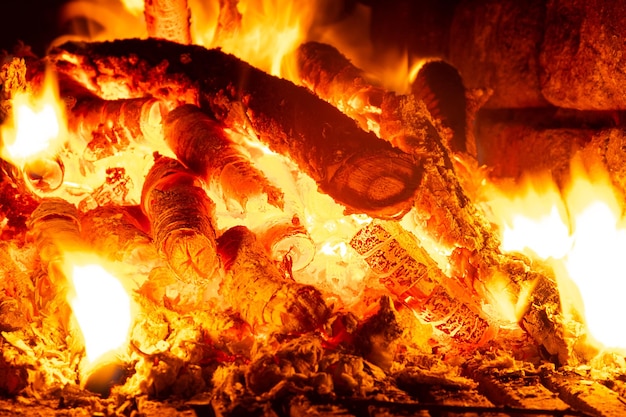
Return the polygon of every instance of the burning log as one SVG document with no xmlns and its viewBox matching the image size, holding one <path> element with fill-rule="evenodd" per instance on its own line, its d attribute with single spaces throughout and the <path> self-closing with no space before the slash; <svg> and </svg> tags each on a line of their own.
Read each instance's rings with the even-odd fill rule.
<svg viewBox="0 0 626 417">
<path fill-rule="evenodd" d="M 39 251 L 39 256 L 42 262 L 46 265 L 61 260 L 66 252 L 78 251 L 83 248 L 84 243 L 81 236 L 80 229 L 80 216 L 78 211 L 74 205 L 60 198 L 45 198 L 32 213 L 29 220 L 29 229 L 33 236 L 35 244 Z"/>
<path fill-rule="evenodd" d="M 199 179 L 185 168 L 181 163 L 170 158 L 157 156 L 155 163 L 146 177 L 142 191 L 142 209 L 150 221 L 153 236 L 157 249 L 163 256 L 182 281 L 189 283 L 206 284 L 216 275 L 220 265 L 216 250 L 216 235 L 212 223 L 215 206 L 199 183 Z"/>
<path fill-rule="evenodd" d="M 465 149 L 465 143 L 447 142 L 436 127 L 442 124 L 430 117 L 437 100 L 429 99 L 433 107 L 429 110 L 424 103 L 413 95 L 397 95 L 372 84 L 365 73 L 356 67 L 334 47 L 309 41 L 298 49 L 298 59 L 300 75 L 308 86 L 323 99 L 329 101 L 363 124 L 374 121 L 379 124 L 381 137 L 408 153 L 422 157 L 424 170 L 422 184 L 416 193 L 415 206 L 417 210 L 418 223 L 427 223 L 427 229 L 446 245 L 458 245 L 477 250 L 487 246 L 496 246 L 492 239 L 487 222 L 471 203 L 461 187 L 450 156 L 450 147 Z M 419 79 L 421 83 L 416 83 L 415 89 L 426 95 L 426 80 Z"/>
<path fill-rule="evenodd" d="M 211 50 L 196 46 L 184 46 L 165 41 L 129 39 L 115 42 L 83 44 L 69 43 L 52 51 L 49 57 L 59 72 L 79 78 L 82 73 L 89 81 L 88 87 L 100 94 L 107 85 L 124 83 L 130 97 L 143 97 L 146 93 L 167 102 L 185 100 L 190 103 L 199 102 L 203 109 L 212 111 L 216 118 L 235 130 L 252 130 L 257 137 L 274 151 L 290 157 L 299 167 L 316 181 L 320 189 L 345 206 L 350 212 L 365 213 L 373 217 L 396 218 L 410 210 L 415 192 L 420 183 L 422 169 L 420 157 L 402 152 L 374 135 L 363 131 L 337 109 L 313 95 L 308 91 L 289 82 L 269 75 L 232 56 L 215 49 Z M 115 79 L 106 74 L 116 73 Z"/>
<path fill-rule="evenodd" d="M 365 106 L 352 108 L 347 114 L 371 111 L 368 107 L 380 100 L 380 132 L 382 137 L 409 153 L 424 154 L 424 172 L 422 182 L 415 199 L 417 224 L 425 224 L 426 231 L 447 246 L 455 248 L 450 259 L 453 265 L 452 278 L 445 275 L 427 253 L 417 244 L 409 251 L 413 260 L 403 261 L 410 257 L 401 250 L 398 255 L 398 244 L 382 243 L 393 235 L 383 229 L 379 231 L 363 229 L 364 235 L 352 240 L 353 247 L 363 241 L 370 245 L 381 244 L 384 249 L 374 252 L 368 262 L 374 272 L 380 274 L 385 285 L 402 300 L 413 291 L 421 291 L 421 295 L 411 302 L 418 304 L 417 310 L 441 313 L 434 321 L 443 319 L 444 323 L 438 326 L 449 334 L 471 339 L 475 323 L 483 323 L 475 328 L 485 330 L 488 326 L 471 308 L 467 309 L 464 303 L 472 305 L 471 298 L 481 295 L 488 297 L 488 291 L 476 290 L 503 273 L 510 279 L 516 298 L 522 294 L 522 287 L 535 283 L 528 307 L 521 321 L 522 326 L 552 355 L 557 356 L 562 363 L 578 360 L 576 341 L 581 333 L 581 322 L 564 317 L 560 307 L 558 289 L 553 275 L 547 271 L 533 271 L 528 260 L 522 260 L 500 253 L 499 240 L 483 213 L 473 204 L 461 185 L 452 157 L 451 146 L 443 139 L 441 123 L 432 119 L 431 112 L 415 95 L 399 95 L 389 92 L 382 92 L 374 86 L 368 85 L 365 76 L 334 48 L 317 44 L 306 44 L 299 49 L 301 76 L 320 94 L 330 94 L 322 97 L 338 105 L 349 103 L 369 103 Z M 456 316 L 446 319 L 444 306 L 456 311 Z M 421 303 L 433 293 L 433 305 Z M 389 269 L 398 268 L 399 273 L 387 276 Z M 426 313 L 425 321 L 433 320 Z M 455 309 L 456 303 L 464 308 Z M 366 247 L 365 252 L 374 248 Z"/>
<path fill-rule="evenodd" d="M 132 99 L 112 100 L 105 100 L 91 94 L 72 97 L 77 101 L 68 110 L 68 128 L 84 139 L 87 145 L 83 155 L 88 161 L 96 161 L 126 149 L 131 144 L 138 144 L 157 143 L 156 138 L 160 136 L 162 117 L 162 104 L 157 100 L 148 97 Z"/>
<path fill-rule="evenodd" d="M 191 40 L 190 23 L 191 15 L 187 0 L 146 0 L 144 4 L 144 14 L 149 37 L 164 39 L 184 44 L 190 44 Z"/>
<path fill-rule="evenodd" d="M 466 290 L 444 275 L 432 258 L 419 246 L 414 238 L 399 225 L 389 222 L 384 223 L 374 222 L 359 231 L 350 242 L 352 247 L 365 258 L 373 273 L 380 277 L 380 281 L 396 296 L 399 301 L 415 311 L 422 321 L 433 324 L 440 337 L 452 337 L 455 341 L 470 346 L 479 346 L 485 343 L 495 335 L 496 329 L 476 305 L 470 301 Z"/>
<path fill-rule="evenodd" d="M 150 236 L 142 230 L 137 219 L 132 213 L 133 209 L 140 210 L 139 208 L 108 205 L 95 208 L 81 215 L 81 233 L 84 240 L 92 248 L 112 260 L 120 261 L 150 269 L 156 263 L 158 264 L 158 254 Z"/>
<path fill-rule="evenodd" d="M 219 185 L 227 200 L 232 199 L 245 208 L 247 200 L 255 196 L 266 195 L 269 203 L 279 208 L 283 208 L 283 194 L 278 188 L 271 184 L 264 174 L 255 168 L 244 154 L 244 150 L 229 138 L 219 123 L 204 113 L 197 107 L 190 105 L 183 105 L 170 112 L 165 120 L 164 131 L 166 142 L 181 162 L 207 182 L 216 181 Z"/>
<path fill-rule="evenodd" d="M 236 226 L 227 230 L 218 240 L 218 250 L 226 272 L 220 291 L 226 301 L 241 314 L 242 318 L 259 331 L 265 328 L 287 332 L 304 332 L 316 329 L 327 319 L 330 311 L 321 294 L 315 287 L 298 283 L 291 278 L 282 274 L 266 253 L 254 234 L 244 226 Z"/>
<path fill-rule="evenodd" d="M 358 122 L 363 129 L 368 130 L 372 129 L 372 123 L 378 123 L 380 118 L 379 110 L 382 104 L 383 96 L 389 93 L 376 84 L 366 73 L 354 65 L 334 47 L 325 43 L 313 42 L 308 42 L 299 46 L 296 52 L 300 79 L 304 85 L 321 98 L 329 102 Z"/>
</svg>

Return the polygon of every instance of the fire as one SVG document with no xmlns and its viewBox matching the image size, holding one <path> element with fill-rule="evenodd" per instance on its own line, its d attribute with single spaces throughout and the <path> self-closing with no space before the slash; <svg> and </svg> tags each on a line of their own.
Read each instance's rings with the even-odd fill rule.
<svg viewBox="0 0 626 417">
<path fill-rule="evenodd" d="M 22 167 L 27 163 L 38 158 L 53 156 L 63 144 L 66 137 L 66 125 L 63 107 L 59 105 L 59 97 L 55 78 L 51 72 L 47 72 L 40 94 L 32 94 L 25 92 L 16 94 L 12 101 L 13 105 L 11 119 L 12 123 L 3 125 L 1 129 L 3 146 L 2 157 Z"/>
<path fill-rule="evenodd" d="M 626 335 L 616 329 L 616 321 L 626 314 L 626 305 L 623 301 L 623 295 L 626 288 L 626 265 L 621 258 L 626 251 L 626 226 L 618 196 L 611 185 L 607 174 L 600 169 L 584 170 L 580 161 L 573 161 L 572 166 L 572 181 L 561 192 L 550 178 L 541 175 L 526 181 L 523 191 L 513 194 L 502 193 L 489 204 L 491 210 L 501 223 L 503 234 L 502 249 L 509 251 L 521 251 L 548 261 L 553 267 L 557 276 L 563 310 L 572 314 L 584 314 L 590 333 L 597 342 L 608 348 L 626 348 Z"/>
<path fill-rule="evenodd" d="M 92 364 L 109 352 L 113 352 L 126 345 L 131 325 L 131 299 L 120 281 L 101 266 L 96 264 L 88 264 L 86 265 L 74 265 L 71 274 L 72 281 L 75 293 L 70 302 L 74 314 L 79 325 L 84 339 L 87 361 Z"/>
</svg>

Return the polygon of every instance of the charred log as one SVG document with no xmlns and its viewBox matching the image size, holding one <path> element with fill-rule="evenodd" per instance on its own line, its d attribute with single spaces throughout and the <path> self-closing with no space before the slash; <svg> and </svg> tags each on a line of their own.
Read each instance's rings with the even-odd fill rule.
<svg viewBox="0 0 626 417">
<path fill-rule="evenodd" d="M 268 256 L 254 234 L 244 226 L 236 226 L 226 231 L 218 240 L 218 250 L 227 273 L 222 282 L 221 292 L 227 302 L 240 313 L 242 317 L 256 329 L 261 330 L 265 328 L 273 331 L 278 330 L 286 332 L 304 332 L 316 329 L 328 319 L 329 309 L 320 292 L 312 286 L 301 284 L 282 274 Z"/>
<path fill-rule="evenodd" d="M 269 75 L 219 50 L 209 50 L 196 46 L 184 46 L 164 41 L 121 40 L 113 42 L 84 44 L 68 43 L 51 52 L 50 58 L 60 72 L 77 77 L 80 73 L 88 79 L 88 87 L 100 94 L 109 86 L 123 83 L 129 97 L 143 96 L 147 93 L 170 103 L 189 103 L 198 104 L 228 126 L 237 130 L 252 130 L 260 140 L 276 152 L 287 155 L 318 183 L 320 189 L 345 206 L 350 211 L 383 218 L 396 218 L 406 213 L 411 207 L 415 192 L 419 185 L 422 171 L 420 157 L 408 154 L 358 128 L 353 121 L 303 88 Z"/>
<path fill-rule="evenodd" d="M 279 208 L 283 208 L 283 193 L 266 178 L 263 173 L 256 169 L 245 155 L 245 151 L 228 137 L 224 130 L 223 126 L 196 107 L 191 105 L 185 105 L 177 108 L 169 113 L 165 120 L 164 132 L 167 143 L 179 160 L 207 182 L 214 181 L 218 183 L 226 199 L 232 199 L 245 208 L 248 199 L 261 195 L 266 195 L 269 203 Z"/>
<path fill-rule="evenodd" d="M 461 96 L 462 109 L 453 106 L 449 109 L 440 103 L 437 96 L 442 94 L 441 81 L 432 74 L 432 69 L 427 70 L 413 86 L 419 95 L 398 95 L 383 89 L 372 82 L 363 71 L 354 66 L 348 59 L 332 46 L 309 41 L 298 49 L 298 59 L 300 74 L 304 83 L 323 99 L 329 101 L 365 126 L 373 122 L 380 127 L 380 136 L 406 152 L 424 158 L 424 171 L 422 185 L 418 190 L 415 201 L 418 223 L 427 223 L 427 229 L 443 243 L 477 249 L 492 245 L 497 246 L 494 242 L 487 223 L 472 205 L 460 184 L 451 159 L 452 149 L 465 149 L 465 140 L 455 139 L 455 135 L 465 137 L 465 104 L 463 87 L 458 74 L 452 71 L 457 89 L 456 94 Z M 450 139 L 444 139 L 437 127 L 447 124 L 455 127 Z M 437 120 L 433 119 L 433 114 L 441 117 Z M 426 104 L 421 98 L 427 98 Z"/>
<path fill-rule="evenodd" d="M 194 282 L 201 285 L 211 281 L 219 269 L 219 260 L 216 250 L 216 235 L 212 222 L 215 205 L 200 186 L 199 179 L 185 168 L 181 163 L 170 158 L 158 156 L 155 163 L 146 177 L 142 191 L 142 209 L 150 221 L 153 237 L 158 250 L 165 258 L 171 267 L 183 282 Z"/>
</svg>

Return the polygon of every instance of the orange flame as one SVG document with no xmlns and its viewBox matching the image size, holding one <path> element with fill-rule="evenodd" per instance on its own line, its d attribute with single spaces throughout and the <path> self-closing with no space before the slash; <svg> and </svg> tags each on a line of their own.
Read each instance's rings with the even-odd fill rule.
<svg viewBox="0 0 626 417">
<path fill-rule="evenodd" d="M 626 226 L 618 196 L 611 184 L 609 176 L 603 169 L 585 170 L 579 160 L 572 162 L 572 181 L 561 192 L 549 176 L 537 176 L 526 181 L 525 187 L 513 194 L 499 190 L 488 206 L 503 229 L 503 250 L 518 251 L 547 260 L 553 265 L 558 282 L 563 312 L 584 314 L 590 333 L 599 344 L 609 348 L 626 348 L 626 333 L 617 330 L 619 321 L 626 313 L 626 304 L 623 299 L 626 288 L 626 265 L 622 258 L 626 250 Z"/>
<path fill-rule="evenodd" d="M 47 70 L 40 94 L 19 93 L 12 99 L 12 113 L 7 124 L 1 126 L 2 144 L 2 157 L 21 167 L 30 160 L 43 156 L 54 155 L 63 145 L 67 135 L 64 109 L 60 104 L 56 80 L 52 73 Z"/>
</svg>

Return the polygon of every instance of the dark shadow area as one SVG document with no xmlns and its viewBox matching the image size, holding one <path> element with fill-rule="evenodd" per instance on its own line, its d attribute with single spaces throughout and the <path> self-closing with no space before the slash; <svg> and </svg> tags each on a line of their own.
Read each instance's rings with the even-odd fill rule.
<svg viewBox="0 0 626 417">
<path fill-rule="evenodd" d="M 21 41 L 32 47 L 33 52 L 40 56 L 44 54 L 46 49 L 50 43 L 58 34 L 58 11 L 60 7 L 67 0 L 22 0 L 16 1 L 4 2 L 2 6 L 2 23 L 0 26 L 0 50 L 11 51 Z"/>
</svg>

